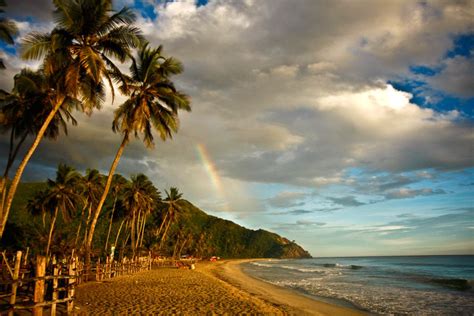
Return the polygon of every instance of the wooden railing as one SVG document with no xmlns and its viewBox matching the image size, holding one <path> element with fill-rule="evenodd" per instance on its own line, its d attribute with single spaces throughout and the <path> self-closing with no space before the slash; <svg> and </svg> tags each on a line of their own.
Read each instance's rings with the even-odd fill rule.
<svg viewBox="0 0 474 316">
<path fill-rule="evenodd" d="M 148 257 L 140 257 L 132 260 L 125 258 L 119 262 L 111 260 L 108 256 L 105 261 L 101 263 L 100 259 L 88 269 L 77 256 L 71 256 L 58 261 L 54 256 L 48 264 L 46 257 L 38 255 L 32 263 L 27 260 L 28 252 L 23 256 L 23 252 L 19 251 L 11 257 L 4 252 L 2 254 L 2 262 L 0 266 L 1 273 L 0 280 L 0 314 L 14 315 L 15 311 L 24 310 L 30 310 L 33 315 L 42 315 L 46 309 L 52 315 L 56 315 L 57 312 L 73 314 L 75 293 L 76 286 L 84 282 L 91 280 L 99 281 L 150 269 L 160 262 L 152 258 L 150 253 Z"/>
</svg>

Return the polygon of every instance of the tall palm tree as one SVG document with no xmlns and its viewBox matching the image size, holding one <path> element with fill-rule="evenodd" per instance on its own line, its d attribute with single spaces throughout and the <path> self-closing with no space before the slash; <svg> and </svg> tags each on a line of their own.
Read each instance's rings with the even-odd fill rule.
<svg viewBox="0 0 474 316">
<path fill-rule="evenodd" d="M 39 209 L 43 214 L 49 210 L 51 217 L 50 227 L 48 237 L 48 241 L 45 252 L 48 257 L 53 233 L 58 216 L 60 214 L 65 222 L 70 222 L 78 204 L 82 201 L 81 195 L 77 191 L 77 185 L 81 175 L 72 167 L 60 164 L 57 171 L 55 180 L 48 179 L 47 183 L 48 187 L 45 191 L 40 191 L 37 197 L 33 201 L 28 204 L 33 212 L 38 211 L 38 201 L 43 198 L 43 202 L 39 204 Z"/>
<path fill-rule="evenodd" d="M 53 79 L 50 85 L 49 103 L 51 104 L 51 110 L 38 132 L 34 141 L 21 162 L 11 184 L 2 213 L 0 225 L 0 237 L 2 236 L 14 196 L 22 175 L 27 164 L 40 142 L 48 126 L 58 110 L 64 105 L 64 101 L 68 96 L 81 97 L 84 112 L 90 114 L 93 108 L 99 108 L 104 98 L 104 79 L 112 86 L 113 80 L 121 81 L 121 73 L 117 66 L 112 62 L 112 57 L 123 63 L 131 54 L 131 48 L 136 47 L 143 39 L 138 28 L 131 26 L 136 17 L 130 9 L 124 8 L 118 12 L 112 11 L 112 0 L 54 0 L 56 28 L 48 34 L 34 32 L 25 38 L 22 49 L 22 57 L 26 59 L 40 59 L 44 57 L 43 67 L 46 74 Z"/>
<path fill-rule="evenodd" d="M 177 218 L 177 212 L 179 208 L 178 202 L 182 199 L 182 193 L 179 192 L 177 188 L 171 187 L 169 191 L 164 190 L 167 196 L 163 202 L 169 205 L 165 217 L 162 222 L 160 229 L 161 232 L 161 227 L 166 226 L 161 239 L 160 244 L 160 250 L 166 238 L 169 228 L 172 223 L 176 222 Z"/>
<path fill-rule="evenodd" d="M 47 101 L 48 84 L 47 79 L 42 71 L 33 71 L 28 69 L 24 69 L 18 74 L 14 76 L 14 86 L 11 93 L 5 93 L 0 96 L 0 132 L 5 133 L 10 132 L 10 143 L 6 166 L 2 177 L 0 180 L 0 203 L 5 200 L 5 189 L 8 178 L 8 174 L 17 155 L 26 138 L 30 135 L 35 135 L 41 127 L 41 124 L 45 119 L 49 113 L 51 105 Z M 55 139 L 59 136 L 61 129 L 67 136 L 67 126 L 66 121 L 71 121 L 73 125 L 77 124 L 70 111 L 71 108 L 77 108 L 79 105 L 79 100 L 72 98 L 67 98 L 68 106 L 63 107 L 58 111 L 45 132 L 44 137 L 51 139 Z M 0 204 L 0 211 L 3 205 Z"/>
<path fill-rule="evenodd" d="M 139 175 L 131 177 L 131 182 L 124 191 L 123 198 L 123 203 L 127 210 L 128 210 L 132 252 L 135 257 L 136 251 L 141 244 L 146 222 L 148 216 L 155 207 L 156 203 L 160 200 L 160 194 L 151 181 L 143 174 L 139 174 Z"/>
<path fill-rule="evenodd" d="M 125 147 L 130 140 L 130 135 L 134 134 L 136 138 L 142 133 L 144 142 L 147 147 L 154 147 L 152 129 L 157 131 L 163 141 L 172 137 L 172 133 L 177 131 L 179 123 L 178 116 L 178 110 L 190 111 L 190 102 L 188 97 L 177 90 L 169 78 L 182 72 L 182 64 L 172 57 L 166 58 L 161 55 L 161 47 L 152 50 L 147 43 L 140 48 L 137 58 L 133 58 L 130 68 L 131 75 L 125 77 L 125 83 L 120 87 L 121 91 L 130 97 L 115 111 L 115 118 L 113 124 L 113 130 L 122 134 L 123 138 L 109 171 L 105 189 L 95 213 L 89 234 L 86 249 L 90 250 L 95 226 L 110 188 L 113 175 Z"/>
<path fill-rule="evenodd" d="M 80 188 L 80 192 L 84 200 L 83 208 L 81 209 L 81 213 L 80 220 L 76 235 L 76 240 L 75 245 L 77 248 L 82 224 L 84 223 L 85 231 L 84 236 L 84 240 L 83 244 L 85 244 L 85 241 L 93 210 L 97 204 L 99 198 L 103 189 L 103 178 L 97 169 L 87 169 L 85 175 L 81 178 L 79 182 Z M 87 215 L 86 212 L 86 208 L 87 210 Z"/>
<path fill-rule="evenodd" d="M 105 246 L 105 251 L 107 252 L 108 247 L 108 243 L 112 227 L 114 216 L 118 198 L 120 193 L 121 193 L 129 181 L 119 174 L 115 174 L 113 177 L 112 182 L 112 192 L 114 196 L 114 199 L 112 207 L 109 225 Z"/>
<path fill-rule="evenodd" d="M 4 42 L 7 44 L 14 44 L 14 38 L 18 33 L 18 29 L 15 23 L 12 21 L 6 18 L 2 17 L 0 17 L 0 41 Z M 5 69 L 5 67 L 2 59 L 0 59 L 0 69 Z M 0 0 L 0 7 L 5 7 L 6 5 L 5 1 L 4 0 Z M 4 13 L 4 9 L 0 9 L 0 14 Z"/>
</svg>

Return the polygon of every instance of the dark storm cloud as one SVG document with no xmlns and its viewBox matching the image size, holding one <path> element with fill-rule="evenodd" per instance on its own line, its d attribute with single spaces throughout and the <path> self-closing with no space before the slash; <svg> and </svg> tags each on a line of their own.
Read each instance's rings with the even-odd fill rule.
<svg viewBox="0 0 474 316">
<path fill-rule="evenodd" d="M 21 19 L 30 18 L 37 19 L 41 21 L 47 21 L 52 19 L 52 12 L 54 8 L 53 5 L 52 0 L 6 0 L 7 7 L 5 7 L 6 14 L 10 17 L 17 19 L 17 18 Z"/>
</svg>

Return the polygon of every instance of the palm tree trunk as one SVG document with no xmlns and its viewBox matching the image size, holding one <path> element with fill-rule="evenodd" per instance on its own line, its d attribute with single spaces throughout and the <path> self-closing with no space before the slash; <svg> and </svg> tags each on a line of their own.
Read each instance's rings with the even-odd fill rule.
<svg viewBox="0 0 474 316">
<path fill-rule="evenodd" d="M 181 238 L 180 238 L 181 236 L 179 235 L 177 240 L 176 240 L 172 256 L 173 259 L 177 258 L 176 257 L 176 255 L 179 243 Z"/>
<path fill-rule="evenodd" d="M 85 247 L 87 240 L 88 234 L 88 230 L 91 216 L 93 203 L 92 200 L 89 203 L 88 211 L 88 215 L 86 220 L 85 223 L 85 227 L 84 238 L 82 243 Z"/>
<path fill-rule="evenodd" d="M 138 215 L 135 223 L 136 229 L 135 228 L 136 233 L 135 248 L 136 249 L 138 249 L 139 241 L 140 232 L 141 224 L 142 212 L 140 211 L 139 210 Z"/>
<path fill-rule="evenodd" d="M 119 255 L 119 259 L 122 260 L 125 249 L 127 243 L 129 238 L 130 238 L 130 234 L 129 232 L 126 236 L 126 237 L 123 243 L 122 242 L 122 247 Z"/>
<path fill-rule="evenodd" d="M 144 216 L 142 225 L 141 230 L 141 234 L 139 246 L 141 247 L 143 243 L 144 232 L 145 230 L 146 220 L 146 216 Z"/>
<path fill-rule="evenodd" d="M 117 200 L 118 196 L 118 193 L 115 197 L 111 214 L 111 216 L 108 231 L 108 232 L 105 245 L 105 252 L 107 252 L 108 243 L 111 231 L 113 219 L 114 214 Z"/>
<path fill-rule="evenodd" d="M 75 242 L 74 243 L 74 247 L 77 248 L 77 244 L 79 240 L 80 233 L 82 226 L 84 214 L 85 209 L 87 206 L 87 204 L 85 204 L 81 211 L 80 221 L 76 234 Z"/>
<path fill-rule="evenodd" d="M 131 238 L 132 254 L 132 258 L 136 257 L 135 256 L 136 246 L 136 238 L 135 234 L 136 226 L 136 220 L 135 213 L 132 209 L 133 214 L 132 212 L 131 234 L 130 232 Z"/>
<path fill-rule="evenodd" d="M 159 237 L 163 227 L 164 227 L 164 226 L 166 222 L 167 216 L 168 218 L 168 213 L 166 213 L 164 218 L 157 233 L 156 232 L 156 237 Z"/>
<path fill-rule="evenodd" d="M 64 95 L 57 100 L 52 110 L 44 122 L 37 134 L 34 141 L 27 152 L 17 169 L 16 173 L 13 179 L 6 198 L 6 204 L 3 200 L 0 204 L 4 206 L 1 213 L 0 232 L 0 239 L 3 235 L 4 231 L 13 200 L 22 175 L 28 163 L 36 149 L 40 143 L 50 123 L 63 103 L 65 98 Z"/>
<path fill-rule="evenodd" d="M 111 166 L 105 187 L 103 193 L 95 211 L 89 230 L 85 247 L 86 256 L 85 261 L 86 266 L 90 266 L 90 256 L 92 241 L 94 235 L 95 227 L 97 223 L 100 213 L 109 191 L 111 186 L 113 176 L 122 154 L 125 147 L 128 142 L 128 134 L 125 134 Z"/>
<path fill-rule="evenodd" d="M 179 259 L 180 257 L 181 259 L 181 255 L 182 251 L 190 238 L 191 237 L 189 237 L 185 239 L 181 245 L 177 254 Z"/>
<path fill-rule="evenodd" d="M 114 246 L 117 247 L 119 237 L 124 223 L 125 223 L 126 219 L 122 220 L 122 221 L 116 236 Z"/>
<path fill-rule="evenodd" d="M 3 177 L 6 179 L 8 176 L 8 174 L 19 151 L 19 150 L 26 139 L 28 135 L 27 133 L 24 133 L 21 138 L 17 145 L 13 148 L 13 143 L 10 147 L 10 150 L 8 159 L 6 167 L 4 173 Z"/>
<path fill-rule="evenodd" d="M 171 218 L 168 222 L 168 223 L 164 232 L 162 238 L 160 242 L 160 250 L 162 246 L 164 241 L 165 241 L 166 236 L 171 223 Z"/>
<path fill-rule="evenodd" d="M 48 237 L 48 241 L 46 249 L 46 258 L 48 258 L 50 246 L 51 244 L 52 236 L 54 228 L 58 213 L 58 207 L 56 207 L 54 213 L 50 227 L 49 235 Z"/>
<path fill-rule="evenodd" d="M 3 177 L 1 178 L 0 185 L 0 191 L 1 199 L 0 210 L 3 210 L 5 200 L 7 183 L 8 181 L 8 175 L 11 168 L 19 151 L 19 150 L 26 139 L 28 135 L 27 133 L 24 133 L 18 144 L 16 146 L 14 150 L 13 147 L 13 143 L 11 143 L 9 155 L 6 167 L 4 173 Z M 12 142 L 14 140 L 9 140 Z M 12 135 L 13 137 L 13 133 L 12 131 Z"/>
</svg>

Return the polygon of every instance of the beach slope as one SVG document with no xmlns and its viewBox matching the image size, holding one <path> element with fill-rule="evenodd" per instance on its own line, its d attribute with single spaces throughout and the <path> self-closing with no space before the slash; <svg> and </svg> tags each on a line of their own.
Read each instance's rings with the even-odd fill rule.
<svg viewBox="0 0 474 316">
<path fill-rule="evenodd" d="M 116 314 L 187 314 L 192 315 L 208 313 L 225 314 L 240 314 L 244 313 L 280 315 L 360 315 L 357 311 L 315 301 L 290 291 L 258 280 L 246 275 L 240 270 L 239 265 L 245 260 L 231 260 L 215 263 L 198 263 L 195 270 L 168 268 L 162 268 L 141 272 L 131 276 L 123 276 L 102 282 L 93 282 L 80 285 L 77 290 L 76 313 L 80 315 L 95 314 L 107 315 Z"/>
</svg>

